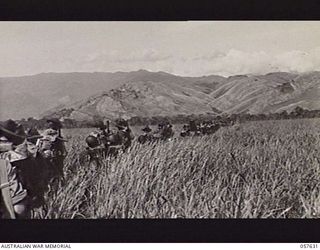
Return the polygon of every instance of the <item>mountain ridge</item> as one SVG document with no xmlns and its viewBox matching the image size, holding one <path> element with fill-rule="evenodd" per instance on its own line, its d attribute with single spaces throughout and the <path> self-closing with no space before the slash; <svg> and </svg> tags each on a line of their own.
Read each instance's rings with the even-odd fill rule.
<svg viewBox="0 0 320 250">
<path fill-rule="evenodd" d="M 118 117 L 146 116 L 187 114 L 216 113 L 261 113 L 276 112 L 293 109 L 298 105 L 308 109 L 320 109 L 319 92 L 320 72 L 316 71 L 301 74 L 284 72 L 273 72 L 263 75 L 241 75 L 226 77 L 214 75 L 195 77 L 184 77 L 162 72 L 152 72 L 143 70 L 128 72 L 96 72 L 42 73 L 34 76 L 0 78 L 1 97 L 0 102 L 0 119 L 7 118 L 17 118 L 33 116 L 37 117 L 46 116 L 61 116 L 78 120 L 91 119 L 92 116 L 97 115 L 113 118 Z"/>
</svg>

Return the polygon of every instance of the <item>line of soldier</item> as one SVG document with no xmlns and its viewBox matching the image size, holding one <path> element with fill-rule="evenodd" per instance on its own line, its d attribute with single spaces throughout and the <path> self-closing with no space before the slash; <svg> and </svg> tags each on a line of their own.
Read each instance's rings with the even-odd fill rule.
<svg viewBox="0 0 320 250">
<path fill-rule="evenodd" d="M 0 186 L 1 190 L 0 205 L 0 218 L 9 219 L 26 219 L 31 217 L 31 211 L 44 205 L 44 195 L 50 188 L 56 188 L 64 177 L 63 162 L 67 154 L 64 144 L 65 141 L 61 134 L 62 123 L 57 119 L 47 119 L 47 129 L 41 134 L 34 128 L 25 130 L 23 126 L 18 124 L 12 120 L 5 121 L 0 127 Z"/>
<path fill-rule="evenodd" d="M 169 141 L 173 138 L 174 134 L 173 127 L 171 123 L 167 121 L 158 124 L 158 128 L 154 131 L 147 125 L 143 128 L 142 127 L 143 134 L 138 137 L 138 141 L 143 144 L 143 143 L 147 142 L 162 141 Z"/>
<path fill-rule="evenodd" d="M 233 124 L 233 122 L 228 120 L 224 120 L 218 121 L 220 120 L 212 121 L 206 121 L 198 123 L 193 120 L 188 123 L 190 124 L 184 124 L 183 129 L 180 134 L 182 137 L 191 136 L 208 135 L 213 134 L 221 128 L 221 127 L 231 125 Z"/>
<path fill-rule="evenodd" d="M 108 121 L 106 126 L 102 120 L 96 121 L 95 127 L 99 129 L 98 130 L 91 132 L 86 139 L 87 146 L 86 152 L 84 152 L 84 158 L 87 159 L 86 156 L 89 156 L 89 166 L 94 170 L 96 166 L 100 165 L 101 161 L 101 156 L 105 155 L 112 156 L 117 156 L 119 152 L 125 152 L 131 146 L 134 136 L 131 130 L 127 121 L 123 119 L 119 119 L 115 121 L 116 131 L 110 129 Z M 143 143 L 149 141 L 170 140 L 174 134 L 172 126 L 169 122 L 163 122 L 158 125 L 157 130 L 153 132 L 151 128 L 148 125 L 141 130 L 145 133 L 138 137 L 138 142 Z"/>
<path fill-rule="evenodd" d="M 214 121 L 210 121 L 196 122 L 195 120 L 191 120 L 188 124 L 184 124 L 180 136 L 183 137 L 192 136 L 207 135 L 215 133 L 221 127 L 233 125 L 236 122 L 227 118 L 222 119 L 217 119 Z M 168 122 L 160 123 L 157 130 L 153 132 L 151 128 L 147 125 L 141 130 L 145 133 L 139 136 L 138 140 L 140 143 L 144 143 L 147 141 L 153 141 L 156 139 L 169 140 L 173 137 L 174 133 L 172 127 L 172 125 Z"/>
<path fill-rule="evenodd" d="M 95 124 L 97 130 L 90 133 L 85 139 L 87 146 L 86 150 L 85 155 L 89 155 L 91 164 L 92 162 L 96 165 L 99 165 L 101 155 L 108 155 L 115 156 L 121 151 L 125 151 L 131 146 L 134 136 L 131 130 L 127 121 L 123 119 L 119 119 L 115 121 L 115 125 L 117 129 L 116 131 L 110 129 L 109 120 L 106 126 L 102 120 L 97 120 Z"/>
<path fill-rule="evenodd" d="M 115 121 L 118 131 L 111 131 L 108 122 L 106 127 L 102 121 L 96 122 L 96 126 L 100 130 L 92 132 L 86 139 L 86 142 L 88 146 L 88 150 L 92 156 L 100 149 L 110 155 L 116 155 L 119 150 L 125 151 L 129 148 L 134 137 L 130 128 L 129 127 L 128 122 L 122 119 L 119 119 Z M 180 134 L 182 137 L 196 135 L 214 134 L 220 127 L 231 125 L 234 123 L 229 119 L 218 119 L 214 121 L 207 121 L 199 123 L 193 120 L 183 126 L 183 130 Z M 171 123 L 167 121 L 159 123 L 157 130 L 153 131 L 147 124 L 142 130 L 143 134 L 138 137 L 138 142 L 142 143 L 158 141 L 164 141 L 171 140 L 174 135 L 173 127 Z"/>
</svg>

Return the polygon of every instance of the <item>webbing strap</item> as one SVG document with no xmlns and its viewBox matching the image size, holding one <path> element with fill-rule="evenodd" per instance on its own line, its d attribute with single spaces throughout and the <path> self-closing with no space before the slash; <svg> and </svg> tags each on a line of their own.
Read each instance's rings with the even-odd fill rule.
<svg viewBox="0 0 320 250">
<path fill-rule="evenodd" d="M 0 184 L 0 189 L 6 188 L 10 186 L 10 183 L 8 182 L 6 183 Z"/>
<path fill-rule="evenodd" d="M 7 164 L 11 164 L 7 161 L 2 159 L 0 159 L 0 183 L 2 187 L 1 188 L 2 201 L 3 201 L 6 212 L 8 213 L 11 219 L 15 219 L 16 217 L 15 215 L 10 192 L 10 184 L 8 180 Z"/>
</svg>

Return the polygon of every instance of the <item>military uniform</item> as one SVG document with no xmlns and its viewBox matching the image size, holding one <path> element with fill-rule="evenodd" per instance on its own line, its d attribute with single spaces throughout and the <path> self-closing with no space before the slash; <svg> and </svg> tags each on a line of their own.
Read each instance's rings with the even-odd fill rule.
<svg viewBox="0 0 320 250">
<path fill-rule="evenodd" d="M 27 192 L 26 188 L 22 184 L 21 179 L 19 178 L 17 166 L 20 161 L 27 159 L 27 151 L 21 150 L 21 147 L 14 148 L 14 145 L 5 137 L 1 135 L 0 144 L 0 173 L 1 195 L 1 209 L 0 213 L 2 218 L 28 218 L 29 216 L 27 196 Z"/>
<path fill-rule="evenodd" d="M 12 207 L 18 207 L 17 213 L 19 218 L 28 218 L 30 214 L 31 209 L 38 207 L 44 204 L 44 194 L 46 190 L 48 182 L 47 173 L 47 165 L 39 151 L 38 147 L 35 144 L 28 140 L 27 136 L 24 131 L 23 127 L 17 124 L 13 120 L 8 120 L 4 125 L 0 127 L 0 132 L 1 136 L 0 141 L 0 157 L 2 170 L 7 169 L 7 177 L 9 185 L 6 190 L 3 190 L 2 196 L 8 205 L 8 191 L 10 188 L 12 203 Z M 5 182 L 5 175 L 1 182 Z M 5 206 L 7 211 L 9 206 Z M 2 171 L 2 175 L 6 172 Z"/>
<path fill-rule="evenodd" d="M 183 128 L 180 134 L 182 137 L 190 136 L 190 130 L 189 125 L 183 125 Z"/>
<path fill-rule="evenodd" d="M 120 130 L 117 132 L 119 139 L 120 141 L 121 139 L 121 145 L 123 145 L 123 150 L 125 150 L 131 146 L 132 141 L 134 138 L 134 137 L 130 128 L 126 128 L 122 129 L 118 129 Z"/>
<path fill-rule="evenodd" d="M 144 144 L 142 143 L 146 143 L 148 141 L 153 141 L 154 139 L 153 135 L 152 134 L 152 130 L 147 124 L 145 127 L 140 130 L 143 131 L 143 135 L 142 133 L 138 138 L 138 142 Z"/>
<path fill-rule="evenodd" d="M 158 129 L 155 133 L 155 138 L 157 138 L 163 140 L 167 140 L 173 137 L 174 133 L 172 127 L 172 125 L 168 122 L 166 123 L 161 123 L 158 125 Z"/>
<path fill-rule="evenodd" d="M 61 122 L 56 118 L 47 120 L 49 127 L 42 134 L 43 137 L 37 141 L 37 146 L 40 150 L 43 157 L 48 160 L 51 164 L 50 175 L 51 179 L 64 179 L 64 173 L 63 169 L 64 165 L 64 160 L 67 155 L 67 152 L 64 144 L 64 140 L 61 135 L 60 131 L 62 127 Z"/>
<path fill-rule="evenodd" d="M 128 122 L 123 119 L 120 119 L 116 120 L 116 126 L 118 129 L 116 136 L 119 141 L 119 144 L 121 144 L 123 149 L 124 150 L 128 149 L 131 145 L 132 141 L 134 138 L 134 136 L 129 126 Z"/>
<path fill-rule="evenodd" d="M 169 123 L 167 123 L 164 128 L 162 136 L 165 139 L 169 139 L 173 137 L 174 133 L 172 127 L 173 126 Z"/>
</svg>

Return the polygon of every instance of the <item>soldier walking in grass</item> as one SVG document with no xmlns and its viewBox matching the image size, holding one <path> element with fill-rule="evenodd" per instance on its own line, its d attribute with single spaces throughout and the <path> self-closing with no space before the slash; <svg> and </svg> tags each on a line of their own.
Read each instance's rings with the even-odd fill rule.
<svg viewBox="0 0 320 250">
<path fill-rule="evenodd" d="M 152 129 L 148 126 L 150 125 L 146 125 L 145 127 L 140 130 L 143 131 L 143 134 L 138 137 L 138 142 L 142 144 L 148 142 L 146 141 L 151 141 L 153 140 Z"/>
<path fill-rule="evenodd" d="M 169 140 L 173 137 L 174 133 L 173 128 L 171 123 L 167 121 L 167 122 L 160 123 L 158 126 L 158 130 L 154 133 L 156 139 L 157 138 L 161 140 Z"/>
<path fill-rule="evenodd" d="M 44 158 L 48 160 L 51 167 L 49 177 L 54 186 L 58 186 L 57 185 L 59 181 L 64 181 L 64 169 L 63 171 L 64 164 L 64 160 L 67 154 L 67 152 L 64 143 L 67 141 L 63 138 L 61 133 L 62 125 L 59 119 L 55 118 L 47 119 L 47 129 L 42 133 L 43 138 L 39 139 L 37 142 L 37 146 L 40 150 Z"/>
<path fill-rule="evenodd" d="M 121 140 L 121 144 L 124 151 L 128 149 L 131 145 L 134 138 L 134 136 L 131 130 L 127 121 L 123 119 L 119 119 L 115 122 L 118 130 L 117 133 L 119 140 Z"/>
<path fill-rule="evenodd" d="M 188 124 L 184 124 L 181 132 L 180 135 L 181 136 L 183 137 L 190 136 L 190 128 Z"/>
<path fill-rule="evenodd" d="M 86 150 L 82 153 L 81 158 L 81 162 L 82 160 L 85 164 L 85 161 L 89 160 L 89 166 L 94 172 L 96 169 L 96 167 L 100 165 L 101 159 L 105 157 L 108 153 L 109 145 L 110 144 L 109 140 L 110 130 L 109 125 L 109 121 L 106 126 L 102 120 L 96 120 L 93 125 L 97 130 L 91 132 L 85 139 L 87 146 Z"/>
</svg>

